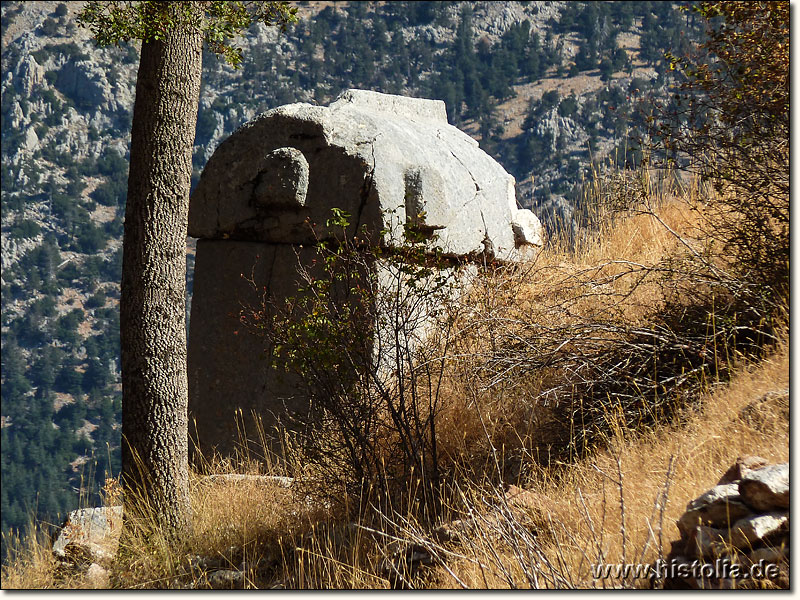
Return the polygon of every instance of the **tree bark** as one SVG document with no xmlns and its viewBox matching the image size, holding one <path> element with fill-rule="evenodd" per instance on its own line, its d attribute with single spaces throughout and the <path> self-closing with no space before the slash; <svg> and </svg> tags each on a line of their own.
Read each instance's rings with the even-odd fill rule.
<svg viewBox="0 0 800 600">
<path fill-rule="evenodd" d="M 133 116 L 127 203 L 125 213 L 120 311 L 123 402 L 122 413 L 122 479 L 125 490 L 126 514 L 152 509 L 166 533 L 181 535 L 189 524 L 187 394 L 185 305 L 186 237 L 193 148 L 202 68 L 202 32 L 184 24 L 167 33 L 163 40 L 142 43 Z"/>
</svg>

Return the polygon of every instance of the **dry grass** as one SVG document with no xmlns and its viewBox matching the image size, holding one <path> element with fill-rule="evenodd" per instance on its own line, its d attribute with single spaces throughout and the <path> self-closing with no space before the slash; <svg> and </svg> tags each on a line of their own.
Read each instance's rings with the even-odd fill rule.
<svg viewBox="0 0 800 600">
<path fill-rule="evenodd" d="M 680 536 L 674 524 L 689 501 L 711 487 L 738 456 L 757 454 L 775 463 L 789 460 L 788 400 L 760 401 L 770 392 L 788 389 L 788 343 L 784 343 L 771 356 L 757 364 L 745 365 L 729 384 L 719 385 L 703 402 L 703 408 L 687 414 L 680 424 L 637 435 L 619 429 L 609 441 L 609 448 L 568 466 L 532 469 L 526 487 L 536 500 L 523 505 L 522 511 L 507 511 L 502 489 L 472 488 L 452 493 L 453 515 L 463 517 L 471 507 L 480 529 L 465 543 L 439 545 L 411 519 L 404 521 L 402 506 L 392 518 L 401 526 L 394 534 L 372 535 L 368 530 L 391 531 L 385 524 L 374 520 L 356 525 L 304 502 L 301 493 L 253 481 L 209 483 L 197 477 L 192 482 L 193 532 L 184 548 L 170 548 L 162 540 L 138 538 L 123 549 L 112 571 L 114 588 L 206 587 L 208 572 L 188 565 L 192 556 L 215 557 L 235 569 L 246 563 L 247 587 L 285 586 L 290 588 L 379 589 L 389 587 L 388 579 L 378 566 L 391 549 L 393 535 L 426 544 L 443 558 L 449 570 L 435 566 L 416 580 L 417 585 L 442 588 L 486 588 L 529 587 L 532 564 L 526 563 L 529 551 L 538 553 L 539 583 L 542 587 L 597 587 L 621 585 L 620 581 L 594 581 L 589 570 L 593 562 L 650 562 L 669 553 L 669 543 Z M 57 580 L 53 575 L 53 561 L 44 542 L 30 544 L 3 573 L 3 587 L 37 589 L 87 587 L 79 578 Z M 620 472 L 624 497 L 625 548 L 621 532 L 623 514 L 619 496 Z M 520 545 L 515 549 L 505 538 L 515 531 Z M 547 565 L 563 579 L 555 580 Z"/>
<path fill-rule="evenodd" d="M 517 514 L 509 516 L 518 526 L 538 531 L 529 541 L 556 566 L 556 570 L 563 578 L 558 587 L 590 587 L 617 586 L 624 582 L 592 580 L 591 564 L 626 562 L 650 563 L 669 554 L 669 543 L 681 537 L 674 523 L 690 501 L 713 486 L 738 456 L 759 455 L 775 463 L 789 460 L 788 396 L 778 395 L 764 401 L 766 394 L 788 390 L 788 343 L 784 343 L 773 355 L 758 364 L 742 368 L 729 385 L 721 385 L 703 401 L 703 408 L 686 415 L 680 426 L 665 426 L 638 436 L 619 429 L 609 441 L 609 447 L 590 458 L 556 471 L 541 469 L 531 477 L 528 488 L 535 499 L 526 510 L 531 519 L 530 524 Z M 492 543 L 491 531 L 460 550 L 466 556 L 482 555 L 486 569 L 466 561 L 451 566 L 460 579 L 472 586 L 527 586 L 525 558 L 505 544 L 495 544 L 496 557 L 488 548 Z M 510 582 L 500 567 L 502 563 L 511 571 Z M 447 586 L 446 572 L 439 572 L 440 583 Z M 554 585 L 541 577 L 542 586 Z M 456 588 L 457 582 L 451 577 L 448 584 Z M 502 506 L 499 495 L 494 501 Z"/>
<path fill-rule="evenodd" d="M 27 535 L 21 538 L 17 536 L 4 540 L 9 550 L 8 563 L 2 567 L 2 589 L 51 589 L 59 587 L 53 576 L 54 560 L 47 540 L 39 533 L 35 527 L 31 527 Z"/>
<path fill-rule="evenodd" d="M 209 480 L 198 475 L 192 476 L 192 529 L 180 546 L 170 545 L 147 519 L 123 541 L 116 561 L 110 566 L 111 586 L 118 588 L 210 588 L 213 571 L 227 568 L 244 572 L 244 588 L 382 588 L 399 585 L 384 567 L 414 549 L 428 552 L 430 565 L 399 578 L 404 587 L 468 588 L 636 586 L 643 582 L 597 581 L 591 575 L 592 563 L 649 562 L 667 554 L 678 533 L 674 523 L 689 501 L 712 486 L 739 455 L 757 454 L 774 462 L 788 461 L 788 395 L 762 400 L 768 392 L 788 390 L 788 332 L 778 332 L 780 341 L 763 360 L 755 361 L 721 347 L 709 346 L 709 368 L 662 394 L 670 412 L 636 388 L 625 391 L 633 401 L 600 402 L 591 413 L 574 404 L 591 400 L 586 382 L 597 374 L 578 372 L 575 368 L 623 365 L 632 333 L 652 327 L 691 280 L 674 257 L 702 249 L 704 217 L 698 188 L 670 190 L 643 179 L 635 182 L 598 179 L 593 195 L 618 199 L 634 188 L 637 202 L 622 203 L 639 209 L 618 214 L 571 252 L 553 245 L 522 269 L 501 268 L 479 279 L 457 315 L 459 339 L 448 358 L 437 437 L 447 476 L 443 521 L 461 520 L 462 536 L 441 536 L 417 521 L 412 488 L 388 509 L 352 515 L 352 510 L 312 500 L 313 485 L 301 480 L 288 489 L 260 481 Z M 91 585 L 79 577 L 57 577 L 48 542 L 31 536 L 2 572 L 3 588 L 79 588 Z M 236 461 L 211 461 L 202 471 L 216 473 L 314 474 L 308 465 L 275 466 L 261 457 L 245 456 Z M 508 499 L 504 485 L 511 481 L 527 489 L 521 500 Z M 585 414 L 593 417 L 594 438 L 586 438 Z M 563 360 L 565 348 L 583 361 Z M 368 506 L 362 499 L 349 499 L 351 506 Z M 548 351 L 554 360 L 549 364 L 540 360 Z M 647 380 L 644 373 L 630 385 Z"/>
</svg>

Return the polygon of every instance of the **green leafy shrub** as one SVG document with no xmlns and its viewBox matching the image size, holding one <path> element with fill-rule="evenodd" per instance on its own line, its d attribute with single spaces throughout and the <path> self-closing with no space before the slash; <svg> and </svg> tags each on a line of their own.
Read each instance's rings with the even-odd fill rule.
<svg viewBox="0 0 800 600">
<path fill-rule="evenodd" d="M 405 228 L 405 244 L 392 250 L 376 246 L 365 229 L 351 239 L 345 237 L 350 215 L 335 208 L 327 225 L 340 230 L 339 241 L 318 243 L 317 269 L 299 269 L 303 285 L 296 296 L 276 302 L 265 289 L 262 304 L 242 311 L 240 320 L 252 331 L 263 338 L 271 367 L 296 376 L 311 405 L 308 413 L 295 415 L 291 426 L 297 432 L 303 459 L 313 465 L 328 492 L 335 496 L 342 483 L 350 499 L 368 500 L 384 507 L 397 494 L 407 490 L 409 481 L 419 481 L 416 492 L 424 514 L 433 517 L 441 509 L 439 497 L 442 465 L 437 446 L 436 424 L 440 405 L 440 386 L 446 358 L 438 352 L 450 334 L 452 321 L 446 309 L 456 282 L 441 257 L 427 255 L 423 237 L 409 223 Z"/>
<path fill-rule="evenodd" d="M 96 308 L 104 306 L 106 301 L 106 296 L 104 292 L 99 291 L 87 299 L 84 305 L 87 308 Z"/>
<path fill-rule="evenodd" d="M 10 237 L 18 239 L 25 238 L 33 238 L 41 232 L 41 227 L 36 222 L 29 219 L 22 219 L 24 220 L 19 220 L 15 223 L 10 232 Z"/>
</svg>

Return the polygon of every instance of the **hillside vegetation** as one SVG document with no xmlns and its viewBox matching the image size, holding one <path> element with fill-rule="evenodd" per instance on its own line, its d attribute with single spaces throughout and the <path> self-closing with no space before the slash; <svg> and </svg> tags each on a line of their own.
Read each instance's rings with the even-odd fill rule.
<svg viewBox="0 0 800 600">
<path fill-rule="evenodd" d="M 653 100 L 641 137 L 612 139 L 624 152 L 587 163 L 584 183 L 575 189 L 574 222 L 551 230 L 550 243 L 528 262 L 516 265 L 485 264 L 459 298 L 442 305 L 439 324 L 427 343 L 409 351 L 408 369 L 387 396 L 374 379 L 347 376 L 330 363 L 357 337 L 359 322 L 336 322 L 322 294 L 301 305 L 294 314 L 295 337 L 275 338 L 275 331 L 263 329 L 265 352 L 280 341 L 293 369 L 305 375 L 314 360 L 322 379 L 307 379 L 319 417 L 310 433 L 287 436 L 280 460 L 265 440 L 262 450 L 235 459 L 205 456 L 206 465 L 193 475 L 193 531 L 178 545 L 166 542 L 143 505 L 135 506 L 138 527 L 129 529 L 103 583 L 58 567 L 39 521 L 26 538 L 4 537 L 4 547 L 11 550 L 3 570 L 3 588 L 279 588 L 647 587 L 646 580 L 594 580 L 591 565 L 616 562 L 650 562 L 667 554 L 685 503 L 709 489 L 740 454 L 788 461 L 788 3 L 703 3 L 678 17 L 708 31 L 701 44 L 670 58 L 676 96 Z M 50 497 L 47 515 L 73 506 L 61 481 L 78 484 L 79 463 L 66 467 L 76 452 L 85 460 L 107 440 L 105 462 L 96 462 L 93 487 L 79 483 L 88 505 L 118 503 L 113 284 L 100 285 L 82 270 L 94 258 L 97 270 L 119 268 L 109 242 L 93 250 L 74 248 L 68 258 L 61 244 L 85 244 L 78 218 L 75 235 L 15 221 L 22 240 L 26 230 L 51 242 L 28 248 L 13 268 L 40 274 L 37 290 L 4 282 L 16 294 L 13 305 L 3 302 L 3 507 L 16 506 L 15 527 L 29 517 L 18 499 L 7 496 L 7 476 L 24 482 L 24 492 Z M 470 15 L 448 3 L 419 3 L 409 14 L 426 22 L 419 31 L 445 36 L 436 21 L 454 13 L 452 44 L 441 53 L 464 66 L 473 63 L 476 87 L 462 89 L 466 96 L 448 106 L 450 117 L 468 127 L 466 119 L 491 113 L 491 106 L 471 106 L 467 89 L 500 90 L 479 78 L 493 73 L 489 50 L 511 52 L 520 36 L 530 36 L 526 60 L 506 83 L 512 87 L 531 69 L 531 28 L 511 26 L 470 50 L 459 35 L 466 36 Z M 643 28 L 665 9 L 651 5 L 639 23 L 622 5 L 593 14 L 587 3 L 559 6 L 553 29 L 567 41 L 585 19 Z M 620 56 L 604 34 L 580 44 L 562 74 Z M 570 103 L 545 95 L 531 104 L 531 128 L 546 120 L 548 112 L 579 115 L 590 99 Z M 340 26 L 361 10 L 380 29 L 378 14 L 405 32 L 404 18 L 383 4 L 326 12 Z M 207 473 L 269 475 L 293 478 L 292 486 L 279 488 L 274 480 L 207 478 Z M 125 159 L 108 153 L 93 163 L 111 179 Z M 362 426 L 363 415 L 337 410 L 343 401 L 368 409 L 369 427 Z M 409 276 L 426 282 L 428 263 L 410 261 Z M 70 294 L 65 273 L 73 265 L 81 295 Z M 614 107 L 631 107 L 619 127 L 634 122 L 631 103 L 605 97 Z M 514 147 L 497 134 L 499 157 Z M 332 277 L 346 252 L 327 262 Z M 19 196 L 16 216 L 32 209 Z M 265 307 L 250 307 L 249 318 Z"/>
<path fill-rule="evenodd" d="M 283 466 L 254 454 L 233 462 L 209 459 L 209 472 L 293 476 L 296 482 L 288 489 L 263 481 L 229 481 L 193 475 L 193 533 L 180 548 L 170 547 L 150 525 L 124 544 L 110 569 L 112 586 L 127 588 L 199 588 L 220 586 L 212 574 L 220 569 L 244 569 L 244 587 L 317 588 L 606 587 L 648 586 L 647 580 L 593 580 L 589 567 L 597 562 L 637 561 L 647 563 L 665 555 L 678 533 L 674 523 L 688 501 L 711 487 L 737 456 L 756 453 L 774 462 L 788 461 L 788 405 L 786 397 L 769 393 L 788 389 L 788 340 L 786 328 L 779 326 L 760 360 L 748 359 L 730 346 L 708 347 L 706 368 L 691 374 L 687 386 L 673 385 L 656 406 L 644 389 L 632 404 L 620 392 L 602 399 L 586 393 L 582 372 L 572 377 L 574 361 L 602 345 L 602 366 L 619 362 L 617 392 L 625 391 L 623 376 L 656 382 L 652 373 L 637 375 L 637 366 L 627 359 L 631 346 L 618 343 L 634 331 L 654 327 L 653 313 L 667 301 L 661 276 L 649 282 L 638 269 L 658 269 L 685 252 L 682 242 L 695 237 L 702 219 L 684 199 L 670 195 L 651 199 L 657 209 L 618 217 L 578 254 L 549 249 L 521 271 L 498 270 L 481 279 L 464 305 L 456 345 L 461 352 L 446 371 L 439 417 L 439 439 L 444 470 L 441 514 L 433 524 L 420 513 L 415 485 L 398 492 L 391 506 L 378 511 L 337 502 L 343 497 L 300 456 Z M 92 587 L 96 582 L 57 571 L 46 542 L 28 543 L 4 572 L 4 587 Z M 575 346 L 562 362 L 545 369 L 525 363 L 539 360 L 532 337 L 543 331 Z M 413 570 L 401 567 L 410 546 L 433 556 L 429 564 Z M 563 327 L 600 325 L 592 339 L 568 337 Z M 401 564 L 399 578 L 386 565 Z M 524 350 L 512 341 L 527 341 Z"/>
<path fill-rule="evenodd" d="M 84 498 L 96 500 L 107 475 L 119 474 L 121 388 L 118 308 L 122 226 L 127 190 L 128 148 L 138 50 L 132 46 L 98 49 L 74 20 L 81 2 L 4 2 L 2 6 L 2 346 L 2 531 L 22 531 L 32 512 L 40 520 L 56 524 Z M 592 163 L 617 147 L 625 148 L 639 122 L 636 99 L 662 95 L 671 75 L 663 51 L 681 49 L 700 27 L 694 14 L 677 12 L 670 3 L 456 2 L 308 2 L 299 4 L 301 23 L 283 35 L 257 26 L 243 39 L 245 60 L 241 71 L 232 71 L 211 55 L 205 57 L 194 157 L 194 182 L 218 143 L 259 112 L 290 102 L 328 103 L 349 87 L 443 99 L 451 121 L 472 134 L 517 179 L 520 204 L 533 207 L 546 225 L 578 231 L 581 177 L 590 178 Z M 194 241 L 187 240 L 188 289 L 191 295 Z"/>
</svg>

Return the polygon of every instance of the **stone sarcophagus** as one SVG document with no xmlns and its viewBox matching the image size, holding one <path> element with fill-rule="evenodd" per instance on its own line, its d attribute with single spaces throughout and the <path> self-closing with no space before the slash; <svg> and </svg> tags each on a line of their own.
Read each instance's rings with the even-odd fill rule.
<svg viewBox="0 0 800 600">
<path fill-rule="evenodd" d="M 334 207 L 351 214 L 348 235 L 365 229 L 374 235 L 374 242 L 389 247 L 403 243 L 404 224 L 409 223 L 426 237 L 426 247 L 445 256 L 468 260 L 515 261 L 541 245 L 541 225 L 531 211 L 517 208 L 514 179 L 468 135 L 447 123 L 444 102 L 388 95 L 362 90 L 348 90 L 328 107 L 294 104 L 267 111 L 242 127 L 218 147 L 205 168 L 190 201 L 189 234 L 198 239 L 188 349 L 190 432 L 204 452 L 213 449 L 228 455 L 235 449 L 241 424 L 248 433 L 254 431 L 253 414 L 261 419 L 266 429 L 288 411 L 302 411 L 307 402 L 294 386 L 265 367 L 264 341 L 243 330 L 238 319 L 240 308 L 258 301 L 256 289 L 267 290 L 275 298 L 295 296 L 299 285 L 298 265 L 310 267 L 316 256 L 314 245 L 335 235 L 326 225 Z"/>
</svg>

